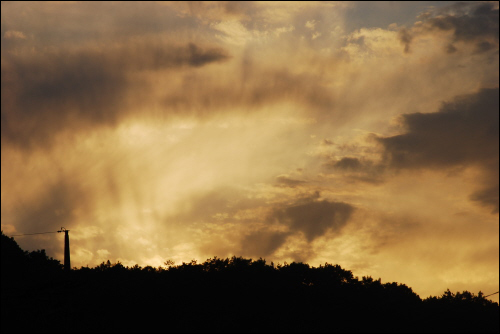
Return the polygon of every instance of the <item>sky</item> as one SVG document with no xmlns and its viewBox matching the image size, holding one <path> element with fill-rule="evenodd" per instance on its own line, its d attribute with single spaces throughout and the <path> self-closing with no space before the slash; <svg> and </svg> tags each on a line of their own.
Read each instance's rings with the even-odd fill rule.
<svg viewBox="0 0 500 334">
<path fill-rule="evenodd" d="M 359 277 L 369 275 L 385 282 L 404 282 L 423 298 L 449 290 L 494 293 L 499 289 L 499 2 L 130 2 L 5 2 L 1 3 L 1 228 L 6 235 L 55 231 L 63 227 L 70 230 L 72 267 L 94 266 L 108 260 L 130 266 L 164 266 L 164 261 L 185 262 L 232 255 L 281 263 L 299 261 L 315 266 L 326 263 L 338 264 Z M 55 233 L 14 238 L 25 250 L 46 249 L 48 256 L 63 260 L 63 235 Z"/>
</svg>

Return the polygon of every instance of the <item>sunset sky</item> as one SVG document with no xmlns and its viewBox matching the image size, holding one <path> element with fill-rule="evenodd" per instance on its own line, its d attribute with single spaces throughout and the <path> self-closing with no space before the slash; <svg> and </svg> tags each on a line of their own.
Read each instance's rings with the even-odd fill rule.
<svg viewBox="0 0 500 334">
<path fill-rule="evenodd" d="M 277 262 L 303 261 L 315 267 L 326 262 L 340 265 L 360 277 L 366 275 L 407 284 L 423 298 L 447 290 L 491 293 L 499 290 L 499 2 L 487 2 L 97 2 L 1 2 L 1 228 L 6 235 L 55 231 L 63 227 L 70 230 L 72 267 L 93 266 L 105 261 L 158 266 L 171 259 L 177 264 L 195 259 L 238 256 Z M 46 249 L 48 255 L 63 261 L 63 236 L 59 234 L 14 237 L 24 250 Z"/>
</svg>

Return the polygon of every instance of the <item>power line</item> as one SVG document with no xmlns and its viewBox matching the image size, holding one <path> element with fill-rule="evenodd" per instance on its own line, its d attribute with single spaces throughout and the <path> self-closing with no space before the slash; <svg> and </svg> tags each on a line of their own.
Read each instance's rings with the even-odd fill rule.
<svg viewBox="0 0 500 334">
<path fill-rule="evenodd" d="M 495 294 L 499 293 L 499 291 L 496 292 L 482 297 L 485 297 L 483 298 L 491 296 Z"/>
<path fill-rule="evenodd" d="M 23 234 L 13 235 L 10 237 L 19 236 L 34 235 L 41 234 L 54 233 L 58 233 L 56 232 L 39 232 L 41 233 L 37 233 Z"/>
</svg>

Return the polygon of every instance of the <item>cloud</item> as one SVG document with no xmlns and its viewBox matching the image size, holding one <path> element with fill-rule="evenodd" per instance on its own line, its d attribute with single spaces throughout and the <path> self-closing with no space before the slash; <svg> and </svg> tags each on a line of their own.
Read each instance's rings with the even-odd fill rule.
<svg viewBox="0 0 500 334">
<path fill-rule="evenodd" d="M 307 181 L 299 180 L 291 178 L 285 175 L 281 175 L 275 178 L 278 184 L 278 186 L 289 187 L 294 188 L 303 184 L 307 183 Z"/>
<path fill-rule="evenodd" d="M 378 137 L 378 142 L 382 144 L 384 151 L 384 163 L 391 167 L 398 169 L 433 168 L 440 169 L 454 167 L 478 166 L 484 170 L 485 183 L 491 184 L 473 195 L 473 199 L 485 205 L 494 206 L 494 210 L 498 212 L 498 171 L 499 149 L 499 88 L 494 89 L 483 89 L 476 93 L 457 97 L 451 102 L 444 103 L 438 112 L 432 113 L 418 113 L 406 114 L 402 116 L 402 122 L 406 129 L 406 133 L 389 137 Z"/>
<path fill-rule="evenodd" d="M 476 3 L 457 3 L 449 6 L 428 11 L 420 15 L 421 21 L 417 22 L 411 30 L 401 29 L 399 36 L 400 40 L 405 46 L 405 52 L 408 52 L 412 41 L 416 36 L 439 32 L 451 32 L 452 34 L 446 47 L 447 53 L 452 53 L 456 50 L 455 43 L 462 42 L 475 45 L 475 53 L 482 53 L 498 47 L 499 37 L 499 14 L 498 5 L 491 3 L 478 2 Z"/>
<path fill-rule="evenodd" d="M 270 256 L 281 256 L 304 259 L 312 257 L 314 252 L 311 247 L 311 242 L 328 233 L 338 236 L 351 217 L 355 207 L 347 203 L 319 199 L 319 191 L 305 197 L 302 195 L 291 197 L 292 203 L 277 203 L 271 206 L 268 215 L 250 229 L 250 232 L 246 232 L 240 242 L 241 252 L 246 255 L 263 257 Z M 302 252 L 302 256 L 298 255 Z"/>
<path fill-rule="evenodd" d="M 9 30 L 4 33 L 4 38 L 7 39 L 25 39 L 27 38 L 25 34 L 23 32 L 14 30 Z"/>
<path fill-rule="evenodd" d="M 345 157 L 337 161 L 333 161 L 328 164 L 329 167 L 342 170 L 350 170 L 355 171 L 359 170 L 363 168 L 361 161 L 357 158 L 347 157 Z"/>
<path fill-rule="evenodd" d="M 413 36 L 409 33 L 407 29 L 401 29 L 398 34 L 398 36 L 402 44 L 405 45 L 404 52 L 407 53 L 410 51 L 410 45 L 413 38 Z"/>
<path fill-rule="evenodd" d="M 56 134 L 64 130 L 76 131 L 97 125 L 114 125 L 127 115 L 127 107 L 138 106 L 147 101 L 148 96 L 146 87 L 150 84 L 147 80 L 141 79 L 142 86 L 132 79 L 134 74 L 146 71 L 183 68 L 188 67 L 201 67 L 208 64 L 227 60 L 229 56 L 224 50 L 214 47 L 203 48 L 192 43 L 185 45 L 158 45 L 147 43 L 133 43 L 128 45 L 101 50 L 82 50 L 78 52 L 63 50 L 38 54 L 34 57 L 5 55 L 2 59 L 2 140 L 25 148 L 50 144 Z"/>
<path fill-rule="evenodd" d="M 303 203 L 297 203 L 274 211 L 270 217 L 270 219 L 280 223 L 289 227 L 291 232 L 303 232 L 306 238 L 310 242 L 323 235 L 330 230 L 336 234 L 340 233 L 342 229 L 347 223 L 354 209 L 352 205 L 346 203 L 323 200 L 308 199 Z"/>
<path fill-rule="evenodd" d="M 143 40 L 154 35 L 158 41 L 167 34 L 175 34 L 179 41 L 187 41 L 192 40 L 192 31 L 199 25 L 196 20 L 188 17 L 182 17 L 174 11 L 168 10 L 162 4 L 155 2 L 143 3 L 130 1 L 125 3 L 95 3 L 77 2 L 65 4 L 55 2 L 7 3 L 2 1 L 2 34 L 7 31 L 22 31 L 25 36 L 29 37 L 30 43 L 27 49 L 16 47 L 2 39 L 2 52 L 17 50 L 33 50 L 38 51 L 52 48 L 69 47 L 79 47 L 97 42 L 103 45 L 109 45 L 134 40 Z M 199 30 L 197 36 L 201 39 L 193 41 L 199 43 L 202 38 L 207 43 L 207 34 Z M 95 14 L 96 12 L 109 13 L 106 18 Z M 6 50 L 3 46 L 9 46 Z"/>
<path fill-rule="evenodd" d="M 488 38 L 494 38 L 498 43 L 499 35 L 499 10 L 495 7 L 493 3 L 477 3 L 470 4 L 466 7 L 461 7 L 466 10 L 453 15 L 452 13 L 445 13 L 436 17 L 429 18 L 426 22 L 428 25 L 428 29 L 435 29 L 449 31 L 453 31 L 453 36 L 455 41 L 475 42 L 479 39 Z"/>
<path fill-rule="evenodd" d="M 219 113 L 228 111 L 234 112 L 234 108 L 252 110 L 279 103 L 288 104 L 292 101 L 296 104 L 296 108 L 307 108 L 314 115 L 325 115 L 331 112 L 334 104 L 334 100 L 331 93 L 319 82 L 315 76 L 307 73 L 295 73 L 287 69 L 269 69 L 258 64 L 244 61 L 234 69 L 229 76 L 187 76 L 182 78 L 182 84 L 174 87 L 166 93 L 163 99 L 163 107 L 170 110 L 174 110 L 184 114 L 194 114 L 200 117 L 205 116 L 215 110 Z"/>
<path fill-rule="evenodd" d="M 452 166 L 457 164 L 478 162 L 483 164 L 493 159 L 498 159 L 499 115 L 498 89 L 483 89 L 477 93 L 458 97 L 452 102 L 444 103 L 437 113 L 421 113 L 403 114 L 402 121 L 408 133 L 378 139 L 384 146 L 387 159 L 392 167 L 407 168 L 441 166 Z"/>
<path fill-rule="evenodd" d="M 283 231 L 259 230 L 246 235 L 243 239 L 241 243 L 241 253 L 250 256 L 254 256 L 265 257 L 271 255 L 285 243 L 286 239 L 290 233 Z"/>
<path fill-rule="evenodd" d="M 492 183 L 496 183 L 496 185 L 488 186 L 476 192 L 471 195 L 471 200 L 476 201 L 483 205 L 488 207 L 493 208 L 492 213 L 499 213 L 499 193 L 500 191 L 498 183 L 498 175 L 489 175 Z M 495 171 L 498 172 L 498 166 Z"/>
<path fill-rule="evenodd" d="M 323 165 L 327 170 L 332 171 L 336 174 L 341 175 L 342 179 L 349 182 L 356 182 L 360 181 L 365 183 L 378 184 L 383 182 L 383 178 L 386 167 L 385 165 L 365 158 L 360 159 L 356 157 L 350 157 L 346 156 L 339 159 L 328 157 L 327 162 Z"/>
<path fill-rule="evenodd" d="M 59 230 L 61 226 L 68 227 L 77 219 L 78 212 L 85 211 L 89 204 L 86 199 L 86 194 L 77 185 L 67 181 L 60 180 L 49 186 L 40 194 L 34 199 L 19 203 L 15 209 L 16 215 L 16 224 L 22 227 L 24 233 L 29 233 L 33 231 L 42 232 Z M 30 188 L 25 191 L 29 192 Z"/>
</svg>

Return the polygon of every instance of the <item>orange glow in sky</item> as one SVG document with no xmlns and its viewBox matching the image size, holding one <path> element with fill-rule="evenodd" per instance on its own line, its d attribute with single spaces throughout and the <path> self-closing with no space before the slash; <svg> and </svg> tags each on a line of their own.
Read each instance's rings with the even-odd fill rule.
<svg viewBox="0 0 500 334">
<path fill-rule="evenodd" d="M 422 297 L 441 294 L 444 290 L 492 293 L 499 290 L 499 75 L 498 2 L 306 2 L 1 2 L 2 129 L 1 134 L 1 225 L 5 235 L 54 231 L 63 226 L 71 231 L 72 266 L 95 266 L 103 261 L 158 266 L 171 259 L 177 264 L 214 257 L 243 256 L 277 262 L 303 261 L 315 266 L 326 262 L 338 264 L 359 276 L 368 275 L 409 285 Z M 46 249 L 48 255 L 63 260 L 63 239 L 59 233 L 15 238 L 23 249 Z"/>
</svg>

